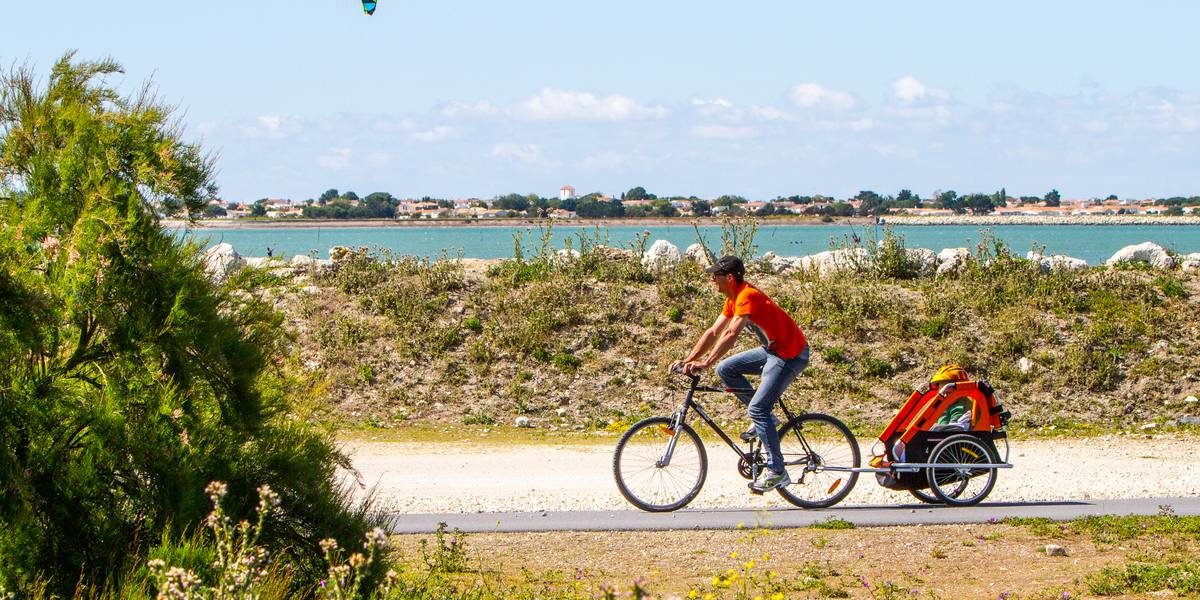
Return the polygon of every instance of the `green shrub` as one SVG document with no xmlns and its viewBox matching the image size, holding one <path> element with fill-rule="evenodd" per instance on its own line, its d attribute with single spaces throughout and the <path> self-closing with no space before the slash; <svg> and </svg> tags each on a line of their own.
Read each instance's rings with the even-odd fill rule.
<svg viewBox="0 0 1200 600">
<path fill-rule="evenodd" d="M 286 500 L 287 508 L 265 524 L 260 542 L 288 557 L 299 588 L 313 584 L 325 568 L 315 542 L 323 536 L 359 537 L 368 529 L 365 508 L 354 509 L 334 483 L 335 467 L 348 465 L 326 431 L 296 416 L 291 391 L 302 387 L 283 367 L 287 349 L 282 318 L 265 299 L 262 274 L 246 269 L 215 285 L 203 267 L 198 246 L 180 244 L 162 229 L 155 211 L 200 211 L 212 196 L 212 163 L 196 146 L 182 143 L 166 108 L 145 97 L 124 99 L 102 81 L 121 70 L 113 61 L 76 62 L 69 53 L 55 65 L 42 91 L 31 71 L 21 70 L 0 78 L 0 182 L 21 182 L 22 192 L 0 201 L 0 313 L 0 401 L 0 584 L 22 591 L 45 584 L 51 594 L 70 595 L 77 585 L 103 587 L 111 576 L 143 561 L 153 540 L 195 529 L 208 514 L 202 489 L 210 480 L 228 481 L 228 512 L 236 520 L 254 513 L 256 485 L 268 484 Z"/>
</svg>

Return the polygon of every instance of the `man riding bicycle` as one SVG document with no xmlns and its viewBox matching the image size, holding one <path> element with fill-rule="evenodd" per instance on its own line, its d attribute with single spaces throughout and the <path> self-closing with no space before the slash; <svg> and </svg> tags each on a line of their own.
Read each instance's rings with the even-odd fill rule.
<svg viewBox="0 0 1200 600">
<path fill-rule="evenodd" d="M 688 357 L 672 364 L 672 370 L 680 368 L 690 376 L 710 367 L 731 349 L 743 328 L 747 328 L 756 334 L 762 346 L 734 355 L 720 362 L 715 370 L 726 387 L 747 390 L 752 387 L 744 375 L 751 373 L 761 374 L 760 385 L 754 393 L 738 392 L 737 396 L 747 407 L 753 428 L 742 435 L 743 440 L 750 441 L 756 434 L 768 452 L 766 467 L 750 485 L 752 492 L 761 493 L 792 483 L 785 467 L 775 419 L 772 413 L 775 404 L 789 385 L 809 364 L 809 349 L 805 335 L 791 317 L 765 294 L 744 280 L 744 263 L 737 256 L 724 256 L 707 269 L 717 290 L 726 297 L 722 312 L 710 328 L 703 333 Z"/>
</svg>

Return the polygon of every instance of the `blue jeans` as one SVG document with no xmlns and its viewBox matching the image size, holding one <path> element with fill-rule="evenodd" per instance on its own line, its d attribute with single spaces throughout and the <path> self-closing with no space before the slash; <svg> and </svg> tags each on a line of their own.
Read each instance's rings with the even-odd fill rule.
<svg viewBox="0 0 1200 600">
<path fill-rule="evenodd" d="M 777 473 L 785 470 L 776 423 L 772 413 L 775 404 L 789 385 L 808 366 L 810 354 L 807 347 L 795 358 L 786 360 L 760 347 L 736 354 L 721 361 L 715 370 L 725 386 L 732 388 L 750 388 L 752 384 L 746 379 L 745 374 L 761 374 L 760 384 L 754 394 L 738 393 L 738 398 L 748 406 L 748 414 L 754 425 L 756 433 L 767 449 L 767 466 Z"/>
</svg>

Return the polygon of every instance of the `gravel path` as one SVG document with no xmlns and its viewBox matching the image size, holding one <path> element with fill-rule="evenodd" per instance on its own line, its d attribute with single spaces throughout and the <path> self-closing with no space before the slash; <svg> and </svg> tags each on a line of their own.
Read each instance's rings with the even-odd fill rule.
<svg viewBox="0 0 1200 600">
<path fill-rule="evenodd" d="M 402 513 L 594 510 L 633 509 L 616 490 L 610 466 L 615 442 L 595 445 L 511 445 L 458 443 L 356 442 L 343 444 L 367 487 L 376 486 L 377 507 Z M 1200 495 L 1199 441 L 1195 437 L 1131 436 L 1013 441 L 1010 460 L 1016 467 L 1001 471 L 988 502 L 1190 496 Z M 777 495 L 751 496 L 736 469 L 736 459 L 728 449 L 709 443 L 709 479 L 690 508 L 764 508 L 790 506 Z M 842 505 L 898 504 L 912 501 L 907 492 L 896 492 L 879 487 L 871 474 L 864 474 Z"/>
</svg>

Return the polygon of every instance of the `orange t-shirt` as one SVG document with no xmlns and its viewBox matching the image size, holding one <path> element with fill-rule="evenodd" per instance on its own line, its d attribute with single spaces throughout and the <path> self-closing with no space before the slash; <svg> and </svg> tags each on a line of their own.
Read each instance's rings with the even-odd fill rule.
<svg viewBox="0 0 1200 600">
<path fill-rule="evenodd" d="M 765 294 L 744 281 L 733 299 L 726 299 L 723 310 L 724 317 L 747 316 L 764 347 L 785 359 L 795 358 L 807 347 L 807 341 L 805 335 L 788 313 L 778 306 Z"/>
</svg>

